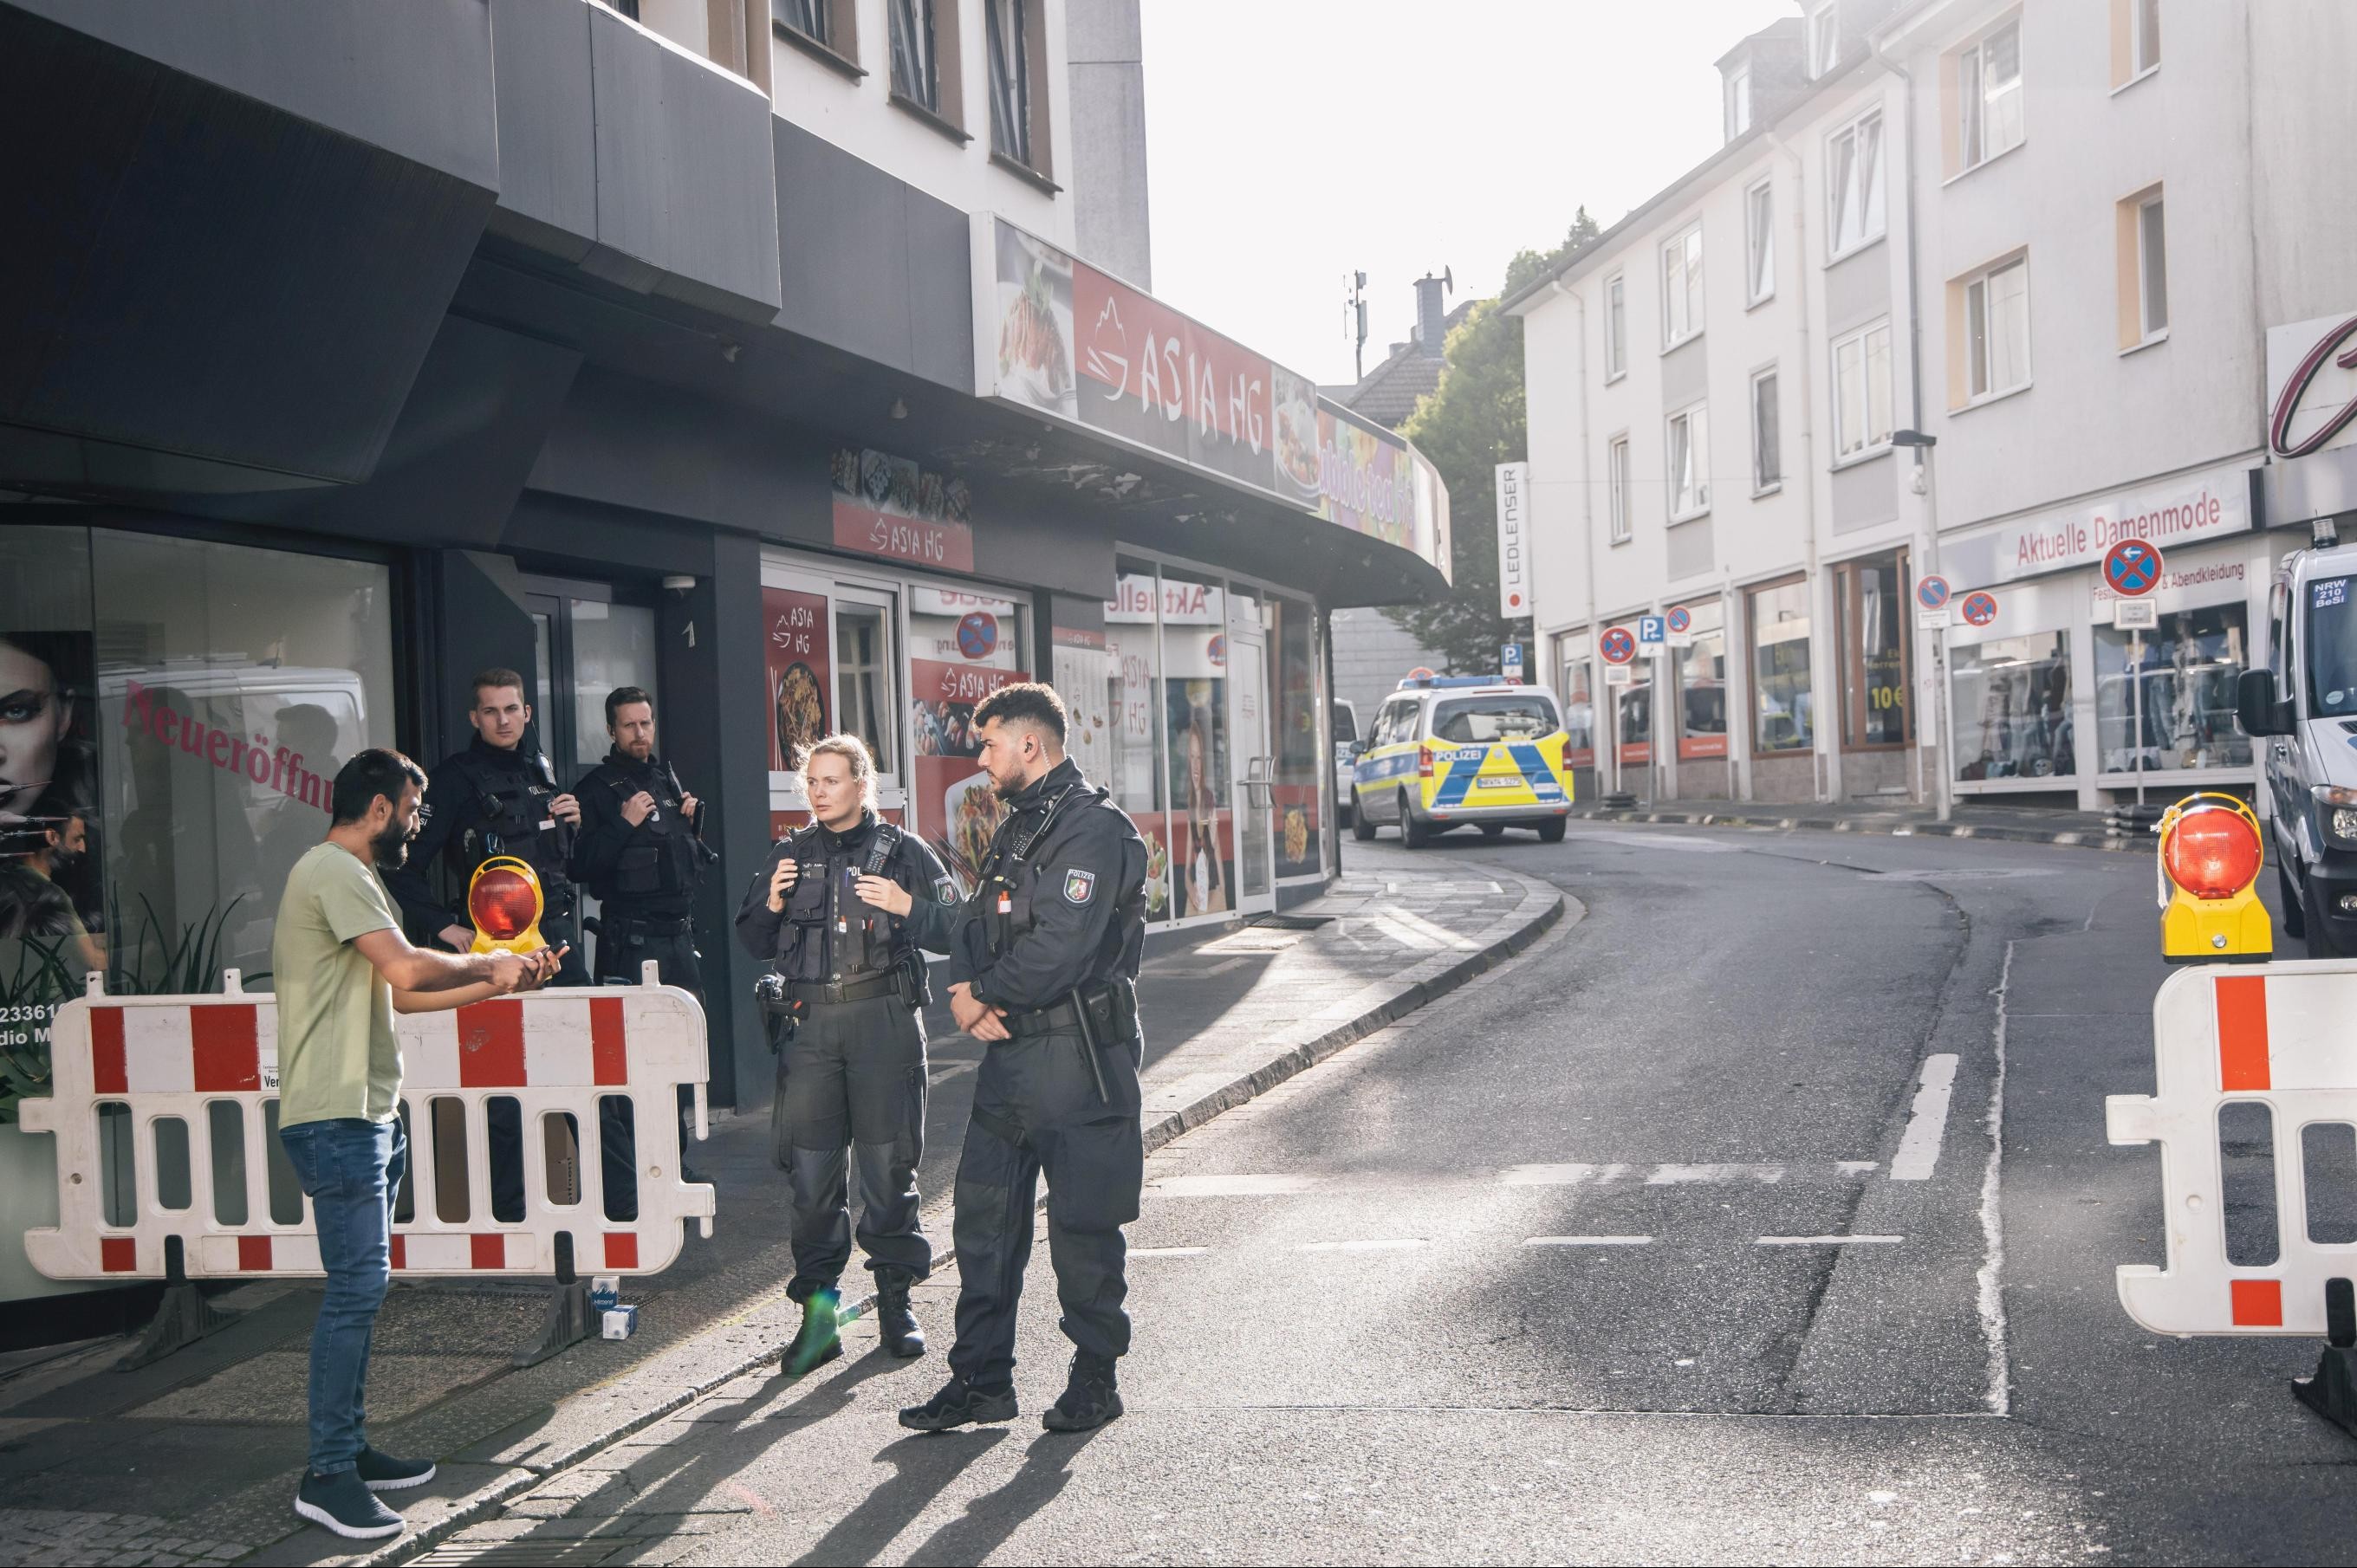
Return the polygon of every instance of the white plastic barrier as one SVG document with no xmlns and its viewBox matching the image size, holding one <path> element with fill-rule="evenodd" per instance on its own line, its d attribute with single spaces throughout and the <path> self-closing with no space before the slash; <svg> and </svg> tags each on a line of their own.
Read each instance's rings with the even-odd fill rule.
<svg viewBox="0 0 2357 1568">
<path fill-rule="evenodd" d="M 692 1086 L 697 1138 L 705 1136 L 705 1015 L 690 993 L 654 984 L 546 990 L 444 1012 L 397 1016 L 409 1133 L 410 1214 L 393 1225 L 391 1264 L 397 1277 L 547 1276 L 557 1272 L 557 1238 L 571 1234 L 574 1263 L 584 1273 L 651 1275 L 675 1261 L 690 1217 L 711 1235 L 714 1187 L 683 1181 L 676 1086 Z M 232 971 L 223 995 L 105 996 L 93 976 L 91 993 L 59 1009 L 52 1031 L 53 1094 L 21 1101 L 22 1125 L 56 1135 L 59 1224 L 26 1231 L 26 1252 L 52 1279 L 165 1278 L 168 1240 L 177 1237 L 188 1279 L 321 1273 L 310 1202 L 301 1198 L 299 1218 L 274 1222 L 265 1110 L 278 1099 L 276 1006 L 272 996 L 243 993 Z M 599 1101 L 619 1094 L 632 1103 L 638 1212 L 635 1219 L 608 1219 L 604 1200 Z M 513 1223 L 493 1218 L 488 1104 L 511 1097 L 520 1120 L 523 1217 Z M 129 1166 L 128 1223 L 109 1222 L 102 1161 Z M 158 1124 L 177 1119 L 187 1155 L 170 1159 L 175 1207 L 166 1207 Z M 235 1150 L 215 1150 L 215 1106 L 234 1107 Z M 575 1166 L 565 1203 L 551 1196 L 551 1158 Z M 216 1193 L 215 1171 L 242 1172 L 242 1193 Z M 102 1106 L 125 1110 L 114 1137 L 102 1135 Z M 441 1191 L 441 1178 L 463 1167 L 466 1190 Z M 570 1115 L 571 1126 L 553 1137 L 544 1117 Z M 280 1208 L 291 1202 L 282 1163 Z"/>
<path fill-rule="evenodd" d="M 2326 1282 L 2357 1278 L 2357 1244 L 2318 1243 L 2310 1236 L 2303 1130 L 2316 1123 L 2357 1124 L 2357 961 L 2330 961 L 2187 968 L 2173 973 L 2155 996 L 2154 1021 L 2158 1096 L 2108 1096 L 2107 1133 L 2113 1144 L 2160 1144 L 2169 1265 L 2121 1265 L 2116 1272 L 2118 1296 L 2130 1317 L 2151 1332 L 2173 1335 L 2326 1335 Z M 2220 1133 L 2221 1108 L 2236 1101 L 2258 1101 L 2271 1112 L 2277 1252 L 2271 1263 L 2242 1267 L 2229 1262 Z"/>
</svg>

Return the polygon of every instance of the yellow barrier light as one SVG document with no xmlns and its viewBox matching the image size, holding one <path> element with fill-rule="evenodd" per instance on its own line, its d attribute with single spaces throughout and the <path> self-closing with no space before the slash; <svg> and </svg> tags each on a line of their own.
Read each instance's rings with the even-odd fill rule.
<svg viewBox="0 0 2357 1568">
<path fill-rule="evenodd" d="M 2264 840 L 2258 819 L 2246 803 L 2232 795 L 2201 791 L 2171 805 L 2158 826 L 2163 956 L 2169 962 L 2265 960 L 2272 955 L 2273 931 L 2269 915 L 2254 889 L 2264 866 Z"/>
<path fill-rule="evenodd" d="M 475 953 L 500 951 L 529 953 L 547 946 L 538 929 L 544 901 L 537 874 L 528 863 L 513 856 L 493 856 L 478 866 L 469 885 L 466 906 L 477 934 L 469 950 Z"/>
</svg>

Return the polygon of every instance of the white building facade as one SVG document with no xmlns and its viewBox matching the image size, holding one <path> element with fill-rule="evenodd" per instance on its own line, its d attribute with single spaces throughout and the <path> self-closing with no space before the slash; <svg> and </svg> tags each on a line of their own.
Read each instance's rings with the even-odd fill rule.
<svg viewBox="0 0 2357 1568">
<path fill-rule="evenodd" d="M 2357 497 L 2327 452 L 2295 470 L 2269 451 L 2269 328 L 2282 342 L 2357 314 L 2356 177 L 2329 156 L 2357 112 L 2321 60 L 2352 59 L 2357 18 L 2330 8 L 2183 0 L 1929 0 L 1911 5 L 1835 0 L 1746 41 L 1726 59 L 1727 145 L 1508 306 L 1526 322 L 1538 628 L 1570 706 L 1590 705 L 1599 784 L 1677 799 L 1932 800 L 1943 778 L 1954 796 L 2093 809 L 2147 787 L 2251 786 L 2252 746 L 2233 722 L 2233 680 L 2261 649 L 2271 559 L 2303 535 L 2270 535 Z M 2109 544 L 2136 536 L 2165 553 L 2153 629 L 2120 630 L 2100 566 Z M 1691 643 L 1612 678 L 1598 649 L 1606 632 L 1684 607 Z M 1919 628 L 1915 589 L 1931 574 L 1951 585 L 1946 630 Z M 1802 79 L 1774 80 L 1797 48 Z"/>
</svg>

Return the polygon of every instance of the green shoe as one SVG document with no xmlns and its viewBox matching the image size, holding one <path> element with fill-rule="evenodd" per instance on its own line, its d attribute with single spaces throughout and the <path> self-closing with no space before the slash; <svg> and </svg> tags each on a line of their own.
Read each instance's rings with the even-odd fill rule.
<svg viewBox="0 0 2357 1568">
<path fill-rule="evenodd" d="M 801 1377 L 843 1355 L 838 1322 L 839 1292 L 832 1288 L 814 1292 L 803 1304 L 803 1317 L 797 1334 L 780 1354 L 780 1373 L 789 1379 Z"/>
</svg>

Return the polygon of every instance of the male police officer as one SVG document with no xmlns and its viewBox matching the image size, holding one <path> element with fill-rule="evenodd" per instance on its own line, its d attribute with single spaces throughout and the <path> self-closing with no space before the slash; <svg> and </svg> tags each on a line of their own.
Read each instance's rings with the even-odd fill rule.
<svg viewBox="0 0 2357 1568">
<path fill-rule="evenodd" d="M 693 901 L 710 854 L 701 843 L 700 802 L 680 786 L 675 772 L 654 754 L 655 726 L 651 696 L 641 688 L 626 685 L 608 693 L 604 704 L 612 746 L 606 757 L 576 783 L 582 820 L 567 867 L 573 878 L 600 901 L 595 973 L 600 982 L 640 983 L 643 961 L 655 961 L 662 983 L 704 996 L 694 929 Z"/>
<path fill-rule="evenodd" d="M 1135 825 L 1065 757 L 1066 709 L 1050 686 L 1028 682 L 999 689 L 974 710 L 981 764 L 1011 811 L 992 841 L 975 895 L 960 908 L 951 937 L 952 1009 L 962 1029 L 987 1043 L 954 1189 L 954 1242 L 961 1281 L 949 1383 L 927 1403 L 899 1412 L 901 1424 L 928 1432 L 1013 1418 L 1016 1312 L 1031 1244 L 1038 1179 L 1047 1174 L 1049 1244 L 1066 1334 L 1076 1345 L 1068 1387 L 1042 1421 L 1050 1431 L 1085 1432 L 1124 1413 L 1114 1369 L 1129 1346 L 1123 1224 L 1137 1217 L 1142 1178 L 1139 1070 L 1144 1054 L 1134 991 L 1144 936 L 1146 851 Z"/>
<path fill-rule="evenodd" d="M 839 1356 L 838 1282 L 852 1251 L 845 1146 L 855 1155 L 863 1213 L 856 1237 L 876 1279 L 877 1321 L 885 1348 L 898 1358 L 922 1355 L 925 1340 L 909 1307 L 909 1288 L 930 1273 L 932 1251 L 920 1226 L 915 1174 L 920 1157 L 927 1090 L 925 1039 L 918 1012 L 926 996 L 920 935 L 942 944 L 956 888 L 937 856 L 921 840 L 877 819 L 874 806 L 874 765 L 857 736 L 836 734 L 811 747 L 802 770 L 813 822 L 778 843 L 748 889 L 736 921 L 740 942 L 757 958 L 772 960 L 784 989 L 773 1001 L 790 1034 L 780 1046 L 778 1156 L 791 1176 L 795 1274 L 787 1294 L 804 1307 L 802 1326 L 780 1357 L 783 1374 L 796 1377 Z"/>
<path fill-rule="evenodd" d="M 465 893 L 477 868 L 492 856 L 511 855 L 530 865 L 539 879 L 544 906 L 538 929 L 550 948 L 565 950 L 554 984 L 584 986 L 589 983 L 579 948 L 574 886 L 566 869 L 569 841 L 582 816 L 576 796 L 559 789 L 544 756 L 523 746 L 533 710 L 524 700 L 522 675 L 496 666 L 478 671 L 472 682 L 474 703 L 468 715 L 476 736 L 467 747 L 433 768 L 425 801 L 426 819 L 405 865 L 387 872 L 384 880 L 406 923 L 434 936 L 453 951 L 468 952 L 478 934 L 463 916 Z M 487 1116 L 493 1219 L 511 1223 L 524 1218 L 521 1113 L 511 1101 L 493 1101 Z M 600 1113 L 610 1213 L 614 1218 L 636 1218 L 635 1151 L 628 1127 L 616 1124 L 617 1112 Z M 436 898 L 426 878 L 436 861 L 446 862 L 456 879 L 460 916 Z"/>
</svg>

